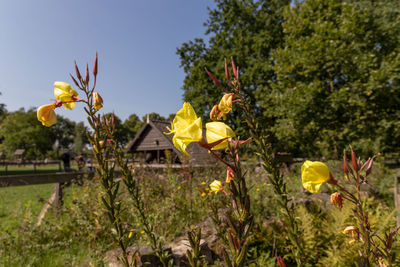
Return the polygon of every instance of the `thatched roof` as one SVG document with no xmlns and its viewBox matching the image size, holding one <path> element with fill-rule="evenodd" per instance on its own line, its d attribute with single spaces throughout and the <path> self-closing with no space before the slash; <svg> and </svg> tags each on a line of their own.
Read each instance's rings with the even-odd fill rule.
<svg viewBox="0 0 400 267">
<path fill-rule="evenodd" d="M 18 149 L 14 152 L 14 156 L 20 156 L 25 155 L 25 149 Z"/>
</svg>

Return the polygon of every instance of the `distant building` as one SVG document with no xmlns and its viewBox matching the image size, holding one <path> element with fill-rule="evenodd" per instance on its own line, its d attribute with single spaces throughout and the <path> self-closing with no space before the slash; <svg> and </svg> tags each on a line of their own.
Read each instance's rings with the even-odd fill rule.
<svg viewBox="0 0 400 267">
<path fill-rule="evenodd" d="M 160 164 L 167 163 L 167 161 L 172 164 L 190 163 L 196 165 L 206 165 L 215 161 L 213 157 L 209 154 L 207 150 L 199 146 L 196 142 L 192 143 L 188 146 L 187 151 L 190 155 L 190 157 L 188 157 L 175 148 L 172 141 L 173 135 L 165 135 L 164 132 L 168 132 L 166 127 L 171 125 L 167 122 L 155 121 L 148 120 L 143 126 L 132 141 L 127 145 L 126 152 L 132 154 L 135 161 L 140 161 L 149 164 Z"/>
<path fill-rule="evenodd" d="M 14 161 L 19 162 L 23 162 L 25 161 L 25 157 L 26 153 L 25 149 L 17 149 L 14 153 Z"/>
</svg>

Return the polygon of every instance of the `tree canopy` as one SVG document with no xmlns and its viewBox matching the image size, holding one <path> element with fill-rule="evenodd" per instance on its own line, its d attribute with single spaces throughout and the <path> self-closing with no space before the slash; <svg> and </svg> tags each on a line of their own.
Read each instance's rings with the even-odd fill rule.
<svg viewBox="0 0 400 267">
<path fill-rule="evenodd" d="M 205 24 L 209 40 L 196 39 L 183 44 L 177 51 L 186 75 L 183 88 L 185 100 L 191 102 L 197 111 L 206 116 L 212 106 L 219 101 L 221 93 L 204 71 L 205 66 L 222 80 L 224 60 L 233 57 L 240 69 L 241 84 L 248 95 L 261 124 L 269 129 L 277 150 L 289 151 L 299 154 L 339 156 L 346 146 L 350 144 L 368 154 L 380 151 L 396 151 L 399 147 L 400 127 L 400 113 L 398 107 L 400 92 L 399 88 L 400 62 L 400 7 L 397 1 L 360 1 L 326 0 L 286 1 L 217 0 L 216 9 L 209 12 L 209 18 Z M 240 120 L 230 122 L 243 136 L 245 129 Z M 230 118 L 237 118 L 234 113 Z"/>
</svg>

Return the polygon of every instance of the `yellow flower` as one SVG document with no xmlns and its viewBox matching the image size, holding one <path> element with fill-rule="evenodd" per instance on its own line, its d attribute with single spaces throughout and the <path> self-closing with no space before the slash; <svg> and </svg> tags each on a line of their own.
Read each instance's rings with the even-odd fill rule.
<svg viewBox="0 0 400 267">
<path fill-rule="evenodd" d="M 235 133 L 233 131 L 229 126 L 222 122 L 211 122 L 206 124 L 206 130 L 207 128 L 206 135 L 207 141 L 208 143 L 212 143 L 217 141 L 228 137 L 228 139 L 235 137 Z M 227 140 L 224 140 L 224 141 L 217 145 L 212 148 L 214 150 L 222 149 L 226 148 L 228 144 Z"/>
<path fill-rule="evenodd" d="M 203 197 L 205 197 L 207 194 L 204 192 L 202 192 L 201 195 Z"/>
<path fill-rule="evenodd" d="M 133 233 L 132 231 L 130 232 L 129 233 L 128 238 L 130 239 L 132 237 Z"/>
<path fill-rule="evenodd" d="M 44 126 L 49 127 L 55 124 L 56 122 L 56 115 L 54 111 L 54 110 L 56 106 L 53 102 L 53 104 L 44 105 L 38 108 L 37 113 L 37 118 Z"/>
<path fill-rule="evenodd" d="M 212 193 L 213 191 L 216 195 L 222 188 L 222 184 L 219 180 L 214 180 L 210 185 L 210 189 Z"/>
<path fill-rule="evenodd" d="M 181 186 L 178 186 L 177 188 L 178 190 L 181 189 Z"/>
<path fill-rule="evenodd" d="M 95 109 L 98 110 L 102 108 L 103 106 L 103 100 L 101 96 L 100 96 L 98 92 L 95 92 L 92 94 L 93 98 L 93 104 Z"/>
<path fill-rule="evenodd" d="M 171 125 L 171 129 L 167 128 L 170 132 L 164 134 L 174 134 L 173 141 L 174 146 L 179 150 L 187 155 L 190 155 L 185 151 L 188 145 L 193 142 L 198 142 L 202 140 L 202 125 L 201 118 L 198 118 L 193 108 L 189 103 L 185 102 L 183 105 L 182 109 L 178 111 Z"/>
<path fill-rule="evenodd" d="M 61 100 L 63 102 L 69 102 L 67 103 L 63 103 L 64 107 L 72 110 L 74 108 L 75 104 L 74 100 L 72 97 L 72 95 L 76 97 L 78 96 L 78 93 L 72 88 L 70 84 L 64 82 L 56 81 L 54 84 L 54 95 L 57 100 Z"/>
<path fill-rule="evenodd" d="M 224 113 L 229 113 L 232 109 L 232 105 L 233 93 L 228 93 L 230 94 L 225 94 L 220 101 L 219 106 L 218 104 L 218 109 Z"/>
<path fill-rule="evenodd" d="M 203 181 L 203 182 L 200 183 L 203 185 L 205 185 L 207 183 Z"/>
<path fill-rule="evenodd" d="M 308 161 L 305 161 L 301 168 L 302 176 L 302 181 L 303 187 L 312 193 L 319 193 L 321 192 L 320 187 L 323 183 L 329 181 L 330 177 L 329 169 L 328 168 L 324 163 L 317 161 L 312 162 L 313 161 Z"/>
</svg>

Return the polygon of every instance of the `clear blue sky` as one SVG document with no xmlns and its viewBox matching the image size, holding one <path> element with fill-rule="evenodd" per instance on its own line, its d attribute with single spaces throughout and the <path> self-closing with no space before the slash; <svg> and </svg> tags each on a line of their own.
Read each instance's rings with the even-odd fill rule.
<svg viewBox="0 0 400 267">
<path fill-rule="evenodd" d="M 130 114 L 135 113 L 140 116 L 150 112 L 156 112 L 164 116 L 177 111 L 182 105 L 182 88 L 184 76 L 176 50 L 181 44 L 197 37 L 204 37 L 205 28 L 203 24 L 208 18 L 207 6 L 215 7 L 212 0 L 92 0 L 2 0 L 0 7 L 0 90 L 0 103 L 5 103 L 8 111 L 14 111 L 22 107 L 26 109 L 49 103 L 53 96 L 53 81 L 63 81 L 73 84 L 68 73 L 74 73 L 73 63 L 75 59 L 82 70 L 87 62 L 91 69 L 96 50 L 99 54 L 99 71 L 97 88 L 105 101 L 103 113 L 113 111 L 124 121 Z M 56 113 L 76 121 L 87 121 L 81 104 L 72 111 L 61 108 L 57 109 Z"/>
</svg>

